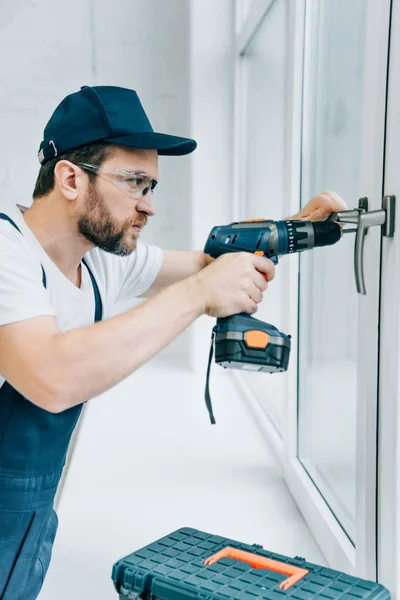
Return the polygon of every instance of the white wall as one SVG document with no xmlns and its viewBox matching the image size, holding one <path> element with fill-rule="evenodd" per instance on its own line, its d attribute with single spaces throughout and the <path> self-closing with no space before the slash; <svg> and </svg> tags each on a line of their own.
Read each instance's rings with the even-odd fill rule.
<svg viewBox="0 0 400 600">
<path fill-rule="evenodd" d="M 0 65 L 0 210 L 11 203 L 31 204 L 31 195 L 39 168 L 37 152 L 45 124 L 62 98 L 84 85 L 119 85 L 137 90 L 155 130 L 193 137 L 200 143 L 197 151 L 189 157 L 160 157 L 160 181 L 155 198 L 157 214 L 144 232 L 143 239 L 167 249 L 201 249 L 212 226 L 230 221 L 231 190 L 233 75 L 232 70 L 233 0 L 115 0 L 111 3 L 103 0 L 2 0 L 0 4 L 0 52 L 3 58 Z M 205 373 L 211 329 L 216 320 L 204 317 L 161 352 L 161 356 Z M 115 312 L 128 309 L 133 303 L 120 303 Z"/>
<path fill-rule="evenodd" d="M 85 85 L 119 85 L 136 89 L 155 129 L 179 135 L 191 135 L 199 140 L 199 148 L 192 157 L 160 157 L 160 182 L 156 197 L 157 214 L 142 236 L 144 240 L 171 249 L 201 249 L 212 226 L 230 220 L 232 133 L 232 62 L 233 2 L 229 0 L 117 0 L 111 3 L 100 0 L 3 0 L 0 9 L 0 78 L 2 82 L 0 90 L 0 207 L 15 201 L 29 206 L 31 194 L 39 167 L 36 156 L 43 129 L 51 113 L 63 97 Z M 205 355 L 212 321 L 207 319 L 193 329 L 193 337 L 187 331 L 164 351 L 164 356 L 177 358 L 184 364 L 190 364 L 191 347 L 200 359 Z"/>
<path fill-rule="evenodd" d="M 212 227 L 218 225 L 229 223 L 233 218 L 233 121 L 234 17 L 234 2 L 230 0 L 191 0 L 190 27 L 191 58 L 190 81 L 191 111 L 191 132 L 198 141 L 198 147 L 192 158 L 192 209 L 191 220 L 193 248 L 202 248 Z M 210 336 L 215 320 L 205 316 L 199 319 L 191 329 L 192 339 L 191 366 L 196 369 L 204 370 L 206 366 Z"/>
<path fill-rule="evenodd" d="M 190 2 L 186 0 L 115 0 L 111 3 L 103 0 L 2 0 L 0 8 L 0 51 L 2 58 L 0 65 L 0 208 L 12 202 L 30 205 L 32 191 L 39 166 L 36 155 L 44 127 L 53 110 L 63 97 L 85 85 L 118 85 L 136 89 L 155 129 L 179 135 L 191 135 L 189 66 L 190 62 L 189 33 Z M 158 214 L 142 236 L 144 240 L 171 249 L 187 249 L 192 246 L 190 157 L 160 157 L 160 182 L 156 198 Z M 165 354 L 187 360 L 189 349 L 189 335 L 187 331 L 168 348 Z"/>
</svg>

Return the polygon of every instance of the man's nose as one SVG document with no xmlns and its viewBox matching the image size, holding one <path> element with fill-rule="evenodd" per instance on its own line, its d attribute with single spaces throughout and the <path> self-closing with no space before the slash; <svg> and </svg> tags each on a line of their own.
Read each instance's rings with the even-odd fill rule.
<svg viewBox="0 0 400 600">
<path fill-rule="evenodd" d="M 142 196 L 138 202 L 137 206 L 137 210 L 140 212 L 144 212 L 149 216 L 154 216 L 156 213 L 154 206 L 153 198 L 153 194 L 150 190 L 145 196 Z"/>
</svg>

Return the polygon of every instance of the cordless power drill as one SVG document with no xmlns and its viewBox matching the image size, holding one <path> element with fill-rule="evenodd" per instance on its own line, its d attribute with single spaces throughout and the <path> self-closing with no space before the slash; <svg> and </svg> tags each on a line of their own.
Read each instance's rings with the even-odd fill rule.
<svg viewBox="0 0 400 600">
<path fill-rule="evenodd" d="M 277 264 L 279 256 L 334 244 L 342 237 L 342 228 L 334 221 L 315 222 L 296 220 L 275 221 L 271 220 L 258 219 L 249 221 L 231 223 L 226 226 L 216 226 L 211 231 L 204 248 L 204 253 L 214 258 L 228 252 L 251 252 L 268 258 Z M 286 335 L 270 324 L 254 318 L 246 313 L 241 313 L 224 318 L 218 318 L 212 332 L 205 396 L 207 408 L 210 415 L 211 423 L 215 424 L 209 389 L 209 379 L 212 356 L 215 342 L 215 362 L 224 368 L 239 369 L 270 373 L 287 371 L 291 345 L 290 335 Z"/>
</svg>

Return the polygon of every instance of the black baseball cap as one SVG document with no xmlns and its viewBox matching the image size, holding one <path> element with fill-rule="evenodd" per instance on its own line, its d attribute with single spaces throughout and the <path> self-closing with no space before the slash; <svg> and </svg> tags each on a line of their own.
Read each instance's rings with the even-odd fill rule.
<svg viewBox="0 0 400 600">
<path fill-rule="evenodd" d="M 123 146 L 157 150 L 159 155 L 187 155 L 196 149 L 197 143 L 192 139 L 162 133 L 154 132 L 137 94 L 134 90 L 113 86 L 84 86 L 77 92 L 69 95 L 61 101 L 48 122 L 44 131 L 44 138 L 40 145 L 38 155 L 39 161 L 42 165 L 52 158 L 67 151 L 87 145 L 94 142 L 106 142 Z"/>
</svg>

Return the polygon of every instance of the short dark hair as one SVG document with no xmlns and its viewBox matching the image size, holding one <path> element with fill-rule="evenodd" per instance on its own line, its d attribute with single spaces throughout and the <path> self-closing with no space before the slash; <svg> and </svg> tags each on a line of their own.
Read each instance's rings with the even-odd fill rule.
<svg viewBox="0 0 400 600">
<path fill-rule="evenodd" d="M 115 150 L 116 146 L 112 144 L 103 142 L 94 143 L 75 149 L 68 151 L 53 158 L 40 167 L 33 194 L 33 200 L 41 198 L 49 194 L 54 188 L 55 183 L 54 174 L 54 170 L 57 163 L 61 160 L 68 160 L 74 163 L 80 162 L 94 164 L 100 166 L 112 153 Z M 90 172 L 86 172 L 90 179 L 95 179 L 95 174 Z"/>
</svg>

